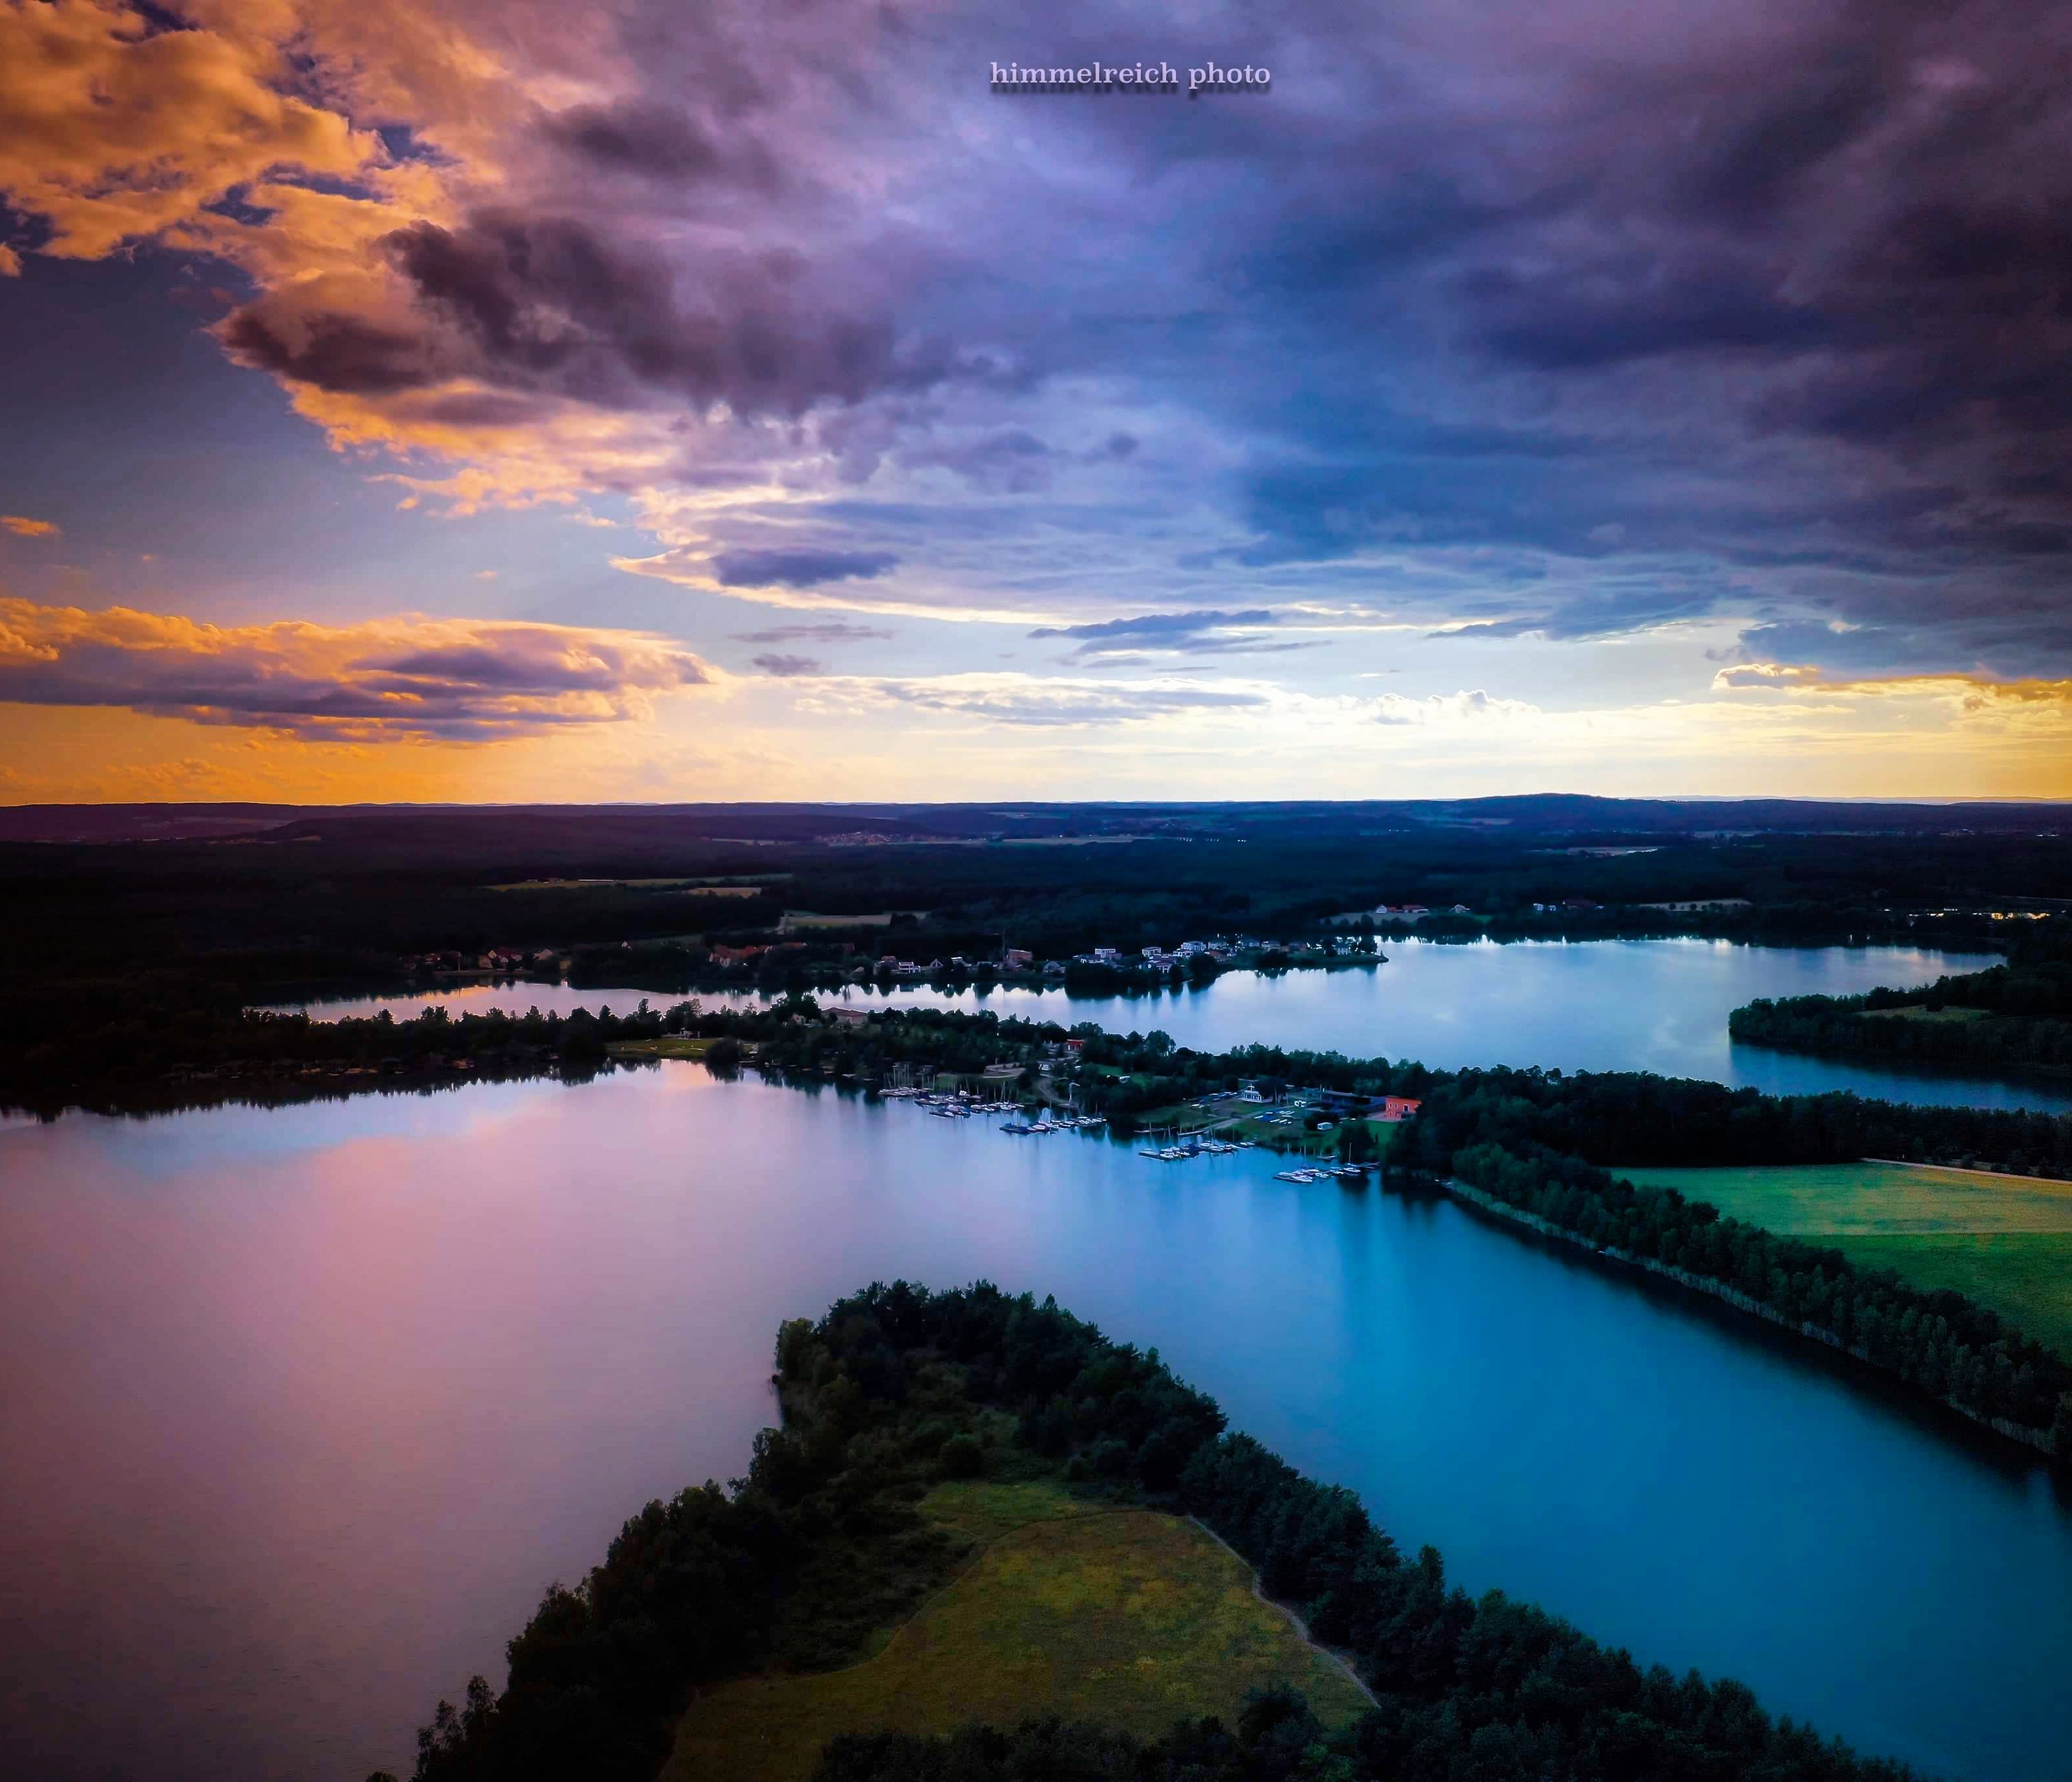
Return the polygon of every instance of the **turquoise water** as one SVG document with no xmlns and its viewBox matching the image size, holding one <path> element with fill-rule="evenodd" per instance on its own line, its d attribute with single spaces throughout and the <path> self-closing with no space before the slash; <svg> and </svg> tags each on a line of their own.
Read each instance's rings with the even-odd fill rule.
<svg viewBox="0 0 2072 1782">
<path fill-rule="evenodd" d="M 1854 994 L 1881 984 L 1912 985 L 1997 963 L 1997 957 L 1904 948 L 1759 949 L 1704 940 L 1455 945 L 1389 942 L 1388 962 L 1372 969 L 1227 974 L 1206 988 L 1133 998 L 1068 998 L 1062 990 L 944 993 L 926 989 L 845 993 L 850 1002 L 980 1008 L 1069 1023 L 1090 1020 L 1112 1031 L 1166 1030 L 1178 1043 L 1217 1052 L 1251 1042 L 1416 1060 L 1438 1068 L 1508 1064 L 1589 1070 L 1643 1069 L 1791 1093 L 1844 1089 L 1882 1098 L 1951 1105 L 2072 1109 L 2072 1084 L 2058 1079 L 2008 1081 L 1821 1060 L 1732 1045 L 1725 1031 L 1729 1010 L 1756 998 Z M 653 992 L 523 984 L 475 986 L 439 995 L 335 1001 L 308 1005 L 320 1018 L 387 1007 L 402 1018 L 431 1001 L 460 1009 L 633 1008 L 644 994 L 658 1007 L 678 998 Z M 705 994 L 706 1005 L 734 999 Z"/>
<path fill-rule="evenodd" d="M 991 1278 L 1047 1294 L 1165 1357 L 1304 1470 L 1352 1485 L 1405 1548 L 1437 1543 L 1458 1582 L 1531 1597 L 1644 1660 L 1741 1677 L 1776 1710 L 1974 1782 L 2062 1780 L 2072 1747 L 2072 1504 L 2041 1467 L 1747 1319 L 1483 1224 L 1453 1204 L 1272 1181 L 1273 1159 L 1252 1153 L 1167 1167 L 1087 1136 L 1018 1139 L 892 1105 L 712 1077 L 673 1063 L 572 1086 L 540 1081 L 265 1110 L 224 1108 L 142 1121 L 79 1117 L 0 1132 L 0 1774 L 152 1778 L 359 1779 L 376 1765 L 407 1771 L 413 1724 L 500 1654 L 550 1578 L 575 1579 L 647 1498 L 741 1470 L 768 1397 L 775 1326 L 874 1278 Z"/>
</svg>

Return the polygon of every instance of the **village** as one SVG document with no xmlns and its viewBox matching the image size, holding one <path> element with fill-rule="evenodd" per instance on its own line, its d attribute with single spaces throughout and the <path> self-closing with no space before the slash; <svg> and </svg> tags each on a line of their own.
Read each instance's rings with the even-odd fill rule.
<svg viewBox="0 0 2072 1782">
<path fill-rule="evenodd" d="M 680 958 L 689 975 L 761 978 L 773 971 L 800 970 L 814 983 L 864 985 L 912 982 L 962 984 L 980 981 L 1014 985 L 1060 984 L 1107 989 L 1190 979 L 1201 982 L 1227 969 L 1248 969 L 1268 971 L 1375 965 L 1385 961 L 1370 934 L 1341 932 L 1307 940 L 1277 940 L 1249 936 L 1220 936 L 1132 950 L 1104 945 L 1063 957 L 1039 958 L 1033 949 L 1006 945 L 986 957 L 957 953 L 916 960 L 889 952 L 866 959 L 855 941 L 790 940 L 704 945 L 692 938 L 660 945 Z M 475 952 L 449 949 L 409 956 L 401 962 L 407 974 L 418 981 L 462 982 L 504 978 L 558 982 L 569 975 L 580 957 L 594 973 L 598 949 L 493 948 Z M 626 941 L 615 950 L 629 955 L 648 950 Z"/>
</svg>

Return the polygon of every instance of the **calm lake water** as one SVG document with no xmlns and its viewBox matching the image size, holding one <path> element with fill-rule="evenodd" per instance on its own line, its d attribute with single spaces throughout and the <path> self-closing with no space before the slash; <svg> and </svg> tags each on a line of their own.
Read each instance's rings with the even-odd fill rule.
<svg viewBox="0 0 2072 1782">
<path fill-rule="evenodd" d="M 577 1578 L 640 1502 L 744 1467 L 753 1430 L 767 1420 L 775 1326 L 876 1277 L 1026 1286 L 1162 1354 L 1247 1428 L 1315 1475 L 1351 1484 L 1406 1549 L 1437 1542 L 1457 1582 L 1531 1597 L 1646 1660 L 1741 1677 L 1777 1711 L 1975 1782 L 2062 1782 L 2072 1747 L 2072 1504 L 2042 1469 L 1735 1315 L 1483 1224 L 1453 1204 L 1272 1181 L 1273 1159 L 1255 1153 L 1167 1167 L 1093 1137 L 1012 1139 L 988 1127 L 664 1064 L 575 1087 L 533 1081 L 264 1111 L 226 1108 L 136 1122 L 81 1117 L 0 1130 L 1 1775 L 51 1778 L 360 1780 L 374 1765 L 407 1769 L 413 1726 L 476 1669 L 500 1677 L 503 1646 L 551 1578 Z"/>
<path fill-rule="evenodd" d="M 1999 963 L 1998 957 L 1902 948 L 1774 949 L 1702 940 L 1484 945 L 1388 942 L 1388 962 L 1370 970 L 1230 973 L 1206 988 L 1133 998 L 1068 998 L 1062 990 L 997 990 L 984 996 L 925 989 L 846 992 L 849 1002 L 977 1008 L 1068 1023 L 1090 1020 L 1116 1032 L 1164 1029 L 1179 1043 L 1216 1052 L 1256 1041 L 1367 1056 L 1417 1059 L 1436 1068 L 1536 1064 L 1570 1070 L 1643 1069 L 1790 1093 L 1848 1089 L 1881 1098 L 1951 1105 L 2072 1110 L 2072 1085 L 2060 1079 L 2012 1082 L 1813 1059 L 1730 1043 L 1725 1026 L 1731 1009 L 1761 997 L 1856 994 L 1880 985 L 1910 986 Z M 434 1001 L 461 1009 L 631 1009 L 644 994 L 658 1007 L 679 999 L 663 993 L 522 984 L 472 986 L 439 994 L 333 1001 L 306 1005 L 322 1019 L 388 1007 L 401 1019 Z M 705 1005 L 750 999 L 704 994 Z"/>
</svg>

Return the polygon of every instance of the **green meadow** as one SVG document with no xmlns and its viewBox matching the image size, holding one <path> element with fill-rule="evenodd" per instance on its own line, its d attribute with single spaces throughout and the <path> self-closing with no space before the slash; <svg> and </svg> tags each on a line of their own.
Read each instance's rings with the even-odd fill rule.
<svg viewBox="0 0 2072 1782">
<path fill-rule="evenodd" d="M 1893 1269 L 1916 1287 L 1959 1290 L 2012 1319 L 2026 1334 L 2072 1356 L 2072 1183 L 1981 1172 L 1863 1162 L 1852 1164 L 1697 1169 L 1616 1168 L 1638 1184 L 1668 1186 L 1747 1223 L 1832 1245 L 1861 1269 Z"/>
<path fill-rule="evenodd" d="M 1367 1704 L 1342 1668 L 1301 1639 L 1285 1613 L 1256 1596 L 1251 1568 L 1192 1521 L 1161 1512 L 1090 1504 L 1047 1483 L 970 1483 L 939 1485 L 922 1504 L 925 1515 L 976 1549 L 965 1570 L 894 1632 L 872 1658 L 841 1671 L 738 1678 L 705 1691 L 684 1716 L 662 1782 L 807 1782 L 825 1743 L 842 1732 L 881 1730 L 944 1733 L 976 1719 L 1011 1726 L 1031 1715 L 1059 1714 L 1151 1738 L 1166 1733 L 1177 1718 L 1214 1714 L 1233 1721 L 1249 1689 L 1281 1681 L 1301 1688 L 1326 1722 L 1350 1718 Z"/>
</svg>

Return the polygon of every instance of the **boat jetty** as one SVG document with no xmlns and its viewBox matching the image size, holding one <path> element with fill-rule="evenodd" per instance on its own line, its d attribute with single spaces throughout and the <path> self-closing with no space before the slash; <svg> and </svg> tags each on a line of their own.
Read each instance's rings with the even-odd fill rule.
<svg viewBox="0 0 2072 1782">
<path fill-rule="evenodd" d="M 1145 1149 L 1140 1151 L 1140 1156 L 1163 1162 L 1175 1162 L 1188 1160 L 1199 1156 L 1228 1154 L 1256 1147 L 1249 1141 L 1227 1142 L 1211 1138 L 1189 1140 L 1184 1142 L 1153 1149 Z"/>
<path fill-rule="evenodd" d="M 1298 1167 L 1276 1173 L 1273 1179 L 1301 1183 L 1309 1183 L 1328 1179 L 1343 1180 L 1364 1180 L 1371 1166 L 1352 1163 L 1341 1163 Z"/>
<path fill-rule="evenodd" d="M 1025 1136 L 1098 1128 L 1107 1124 L 1104 1115 L 1079 1114 L 1059 1110 L 1041 1114 L 1032 1121 L 1024 1117 L 1031 1111 L 1016 1101 L 1001 1099 L 982 1100 L 961 1091 L 923 1089 L 896 1086 L 881 1091 L 883 1099 L 908 1101 L 932 1117 L 959 1120 L 977 1115 L 1011 1115 L 997 1130 L 1009 1135 Z"/>
</svg>

